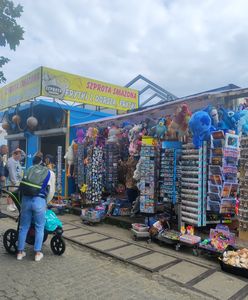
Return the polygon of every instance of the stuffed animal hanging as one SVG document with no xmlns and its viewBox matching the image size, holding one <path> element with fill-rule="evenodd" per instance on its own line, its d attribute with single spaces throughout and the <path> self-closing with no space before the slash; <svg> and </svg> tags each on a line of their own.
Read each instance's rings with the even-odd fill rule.
<svg viewBox="0 0 248 300">
<path fill-rule="evenodd" d="M 197 149 L 202 146 L 203 141 L 207 141 L 209 139 L 211 130 L 211 119 L 208 113 L 204 111 L 199 111 L 194 113 L 189 121 L 189 127 L 192 133 L 193 137 L 193 143 L 194 145 Z"/>
<path fill-rule="evenodd" d="M 155 138 L 163 139 L 168 130 L 167 126 L 166 125 L 167 122 L 166 118 L 160 118 L 157 125 L 154 127 L 152 127 L 152 132 L 154 132 L 153 135 Z"/>
<path fill-rule="evenodd" d="M 67 172 L 66 173 L 67 177 L 70 177 L 71 176 L 71 172 L 72 166 L 74 162 L 74 150 L 73 152 L 74 140 L 68 148 L 66 153 L 64 157 L 68 166 L 67 168 Z"/>
<path fill-rule="evenodd" d="M 219 114 L 220 121 L 218 124 L 218 128 L 219 130 L 223 130 L 225 133 L 229 131 L 230 130 L 235 131 L 235 133 L 238 133 L 238 125 L 240 117 L 240 112 L 236 112 L 236 114 L 234 111 L 225 109 L 224 108 L 220 108 L 218 112 Z"/>
<path fill-rule="evenodd" d="M 188 125 L 190 118 L 192 114 L 187 104 L 181 104 L 183 105 L 179 106 L 169 127 L 170 134 L 177 137 L 181 138 L 188 135 Z"/>
</svg>

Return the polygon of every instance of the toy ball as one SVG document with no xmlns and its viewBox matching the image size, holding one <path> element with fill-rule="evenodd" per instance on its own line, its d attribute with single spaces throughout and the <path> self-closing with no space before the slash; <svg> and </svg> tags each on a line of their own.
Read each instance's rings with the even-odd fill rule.
<svg viewBox="0 0 248 300">
<path fill-rule="evenodd" d="M 32 130 L 36 128 L 38 124 L 38 120 L 34 117 L 32 116 L 28 118 L 27 121 L 27 126 Z"/>
<path fill-rule="evenodd" d="M 6 121 L 5 120 L 2 124 L 2 128 L 5 130 L 8 130 L 9 128 L 10 127 L 8 122 Z"/>
<path fill-rule="evenodd" d="M 12 122 L 16 124 L 20 124 L 21 120 L 20 116 L 18 115 L 14 115 L 12 118 Z"/>
</svg>

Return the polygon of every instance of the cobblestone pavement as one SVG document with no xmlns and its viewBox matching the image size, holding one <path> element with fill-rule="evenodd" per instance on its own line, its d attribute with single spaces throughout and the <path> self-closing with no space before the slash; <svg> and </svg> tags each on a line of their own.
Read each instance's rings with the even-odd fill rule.
<svg viewBox="0 0 248 300">
<path fill-rule="evenodd" d="M 98 299 L 174 299 L 172 300 L 180 299 L 189 300 L 214 299 L 201 294 L 187 289 L 160 276 L 117 261 L 82 247 L 77 246 L 67 241 L 67 247 L 66 252 L 63 256 L 59 257 L 54 256 L 50 250 L 48 241 L 44 246 L 43 251 L 45 255 L 44 259 L 38 263 L 33 261 L 33 255 L 32 250 L 29 246 L 27 253 L 27 257 L 22 261 L 18 261 L 12 256 L 6 253 L 2 243 L 2 236 L 5 230 L 9 228 L 15 228 L 16 225 L 12 219 L 0 219 L 0 299 Z"/>
</svg>

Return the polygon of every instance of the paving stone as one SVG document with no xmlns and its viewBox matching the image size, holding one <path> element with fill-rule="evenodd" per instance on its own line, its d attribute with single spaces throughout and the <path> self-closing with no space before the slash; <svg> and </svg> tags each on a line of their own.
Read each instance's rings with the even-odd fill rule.
<svg viewBox="0 0 248 300">
<path fill-rule="evenodd" d="M 83 234 L 92 233 L 89 231 L 81 228 L 77 228 L 75 229 L 69 230 L 64 232 L 63 235 L 66 237 L 70 238 L 78 235 Z"/>
<path fill-rule="evenodd" d="M 231 276 L 221 272 L 215 272 L 215 273 L 204 279 L 195 285 L 194 284 L 194 288 L 196 288 L 199 290 L 207 293 L 222 300 L 228 299 L 235 294 L 241 289 L 247 285 L 247 290 L 248 288 L 247 282 L 241 280 L 236 277 Z"/>
<path fill-rule="evenodd" d="M 99 241 L 105 238 L 108 238 L 104 235 L 96 233 L 93 233 L 88 235 L 82 236 L 80 236 L 73 239 L 83 244 L 87 244 L 87 243 Z"/>
<path fill-rule="evenodd" d="M 97 242 L 95 243 L 91 243 L 91 246 L 95 248 L 103 251 L 108 250 L 113 248 L 127 245 L 128 244 L 123 241 L 122 241 L 115 239 L 109 239 L 109 240 Z"/>
<path fill-rule="evenodd" d="M 123 259 L 127 259 L 138 255 L 143 254 L 149 251 L 150 250 L 137 246 L 133 245 L 129 245 L 115 250 L 110 251 L 111 254 L 121 258 Z"/>
<path fill-rule="evenodd" d="M 141 266 L 144 266 L 150 269 L 154 269 L 164 265 L 171 262 L 176 261 L 176 259 L 170 256 L 165 255 L 160 253 L 153 253 L 149 254 L 146 254 L 148 255 L 136 259 L 131 261 Z"/>
<path fill-rule="evenodd" d="M 74 229 L 79 228 L 71 224 L 63 224 L 63 230 L 65 231 L 70 229 Z"/>
<path fill-rule="evenodd" d="M 183 261 L 173 266 L 160 272 L 164 277 L 169 278 L 184 284 L 188 282 L 197 277 L 209 269 L 184 261 Z"/>
</svg>

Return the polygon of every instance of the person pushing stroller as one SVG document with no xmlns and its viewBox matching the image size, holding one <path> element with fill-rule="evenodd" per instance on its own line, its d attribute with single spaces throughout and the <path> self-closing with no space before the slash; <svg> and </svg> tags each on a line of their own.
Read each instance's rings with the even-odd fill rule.
<svg viewBox="0 0 248 300">
<path fill-rule="evenodd" d="M 33 158 L 33 165 L 27 170 L 27 174 L 21 182 L 19 188 L 22 195 L 21 210 L 19 231 L 18 242 L 18 249 L 17 260 L 21 260 L 27 255 L 24 251 L 25 243 L 28 231 L 30 227 L 32 220 L 34 221 L 35 229 L 35 241 L 34 245 L 35 257 L 35 261 L 39 261 L 43 258 L 43 254 L 41 251 L 43 242 L 45 222 L 45 217 L 47 202 L 51 201 L 54 195 L 55 191 L 55 176 L 54 172 L 50 170 L 45 166 L 43 164 L 43 155 L 41 152 L 37 152 Z"/>
</svg>

